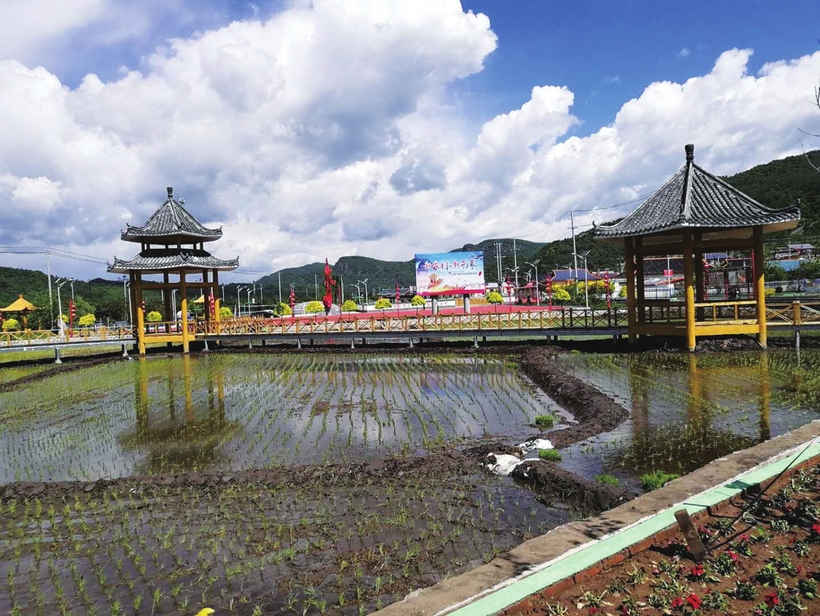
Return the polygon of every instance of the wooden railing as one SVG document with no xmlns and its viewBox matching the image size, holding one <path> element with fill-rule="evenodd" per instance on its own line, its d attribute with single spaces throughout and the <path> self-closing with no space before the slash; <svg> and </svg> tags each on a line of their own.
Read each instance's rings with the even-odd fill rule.
<svg viewBox="0 0 820 616">
<path fill-rule="evenodd" d="M 372 315 L 364 317 L 353 315 L 341 318 L 335 317 L 295 318 L 289 317 L 266 319 L 249 317 L 224 319 L 220 322 L 196 322 L 196 333 L 204 335 L 254 335 L 305 336 L 313 334 L 389 333 L 462 332 L 479 335 L 485 332 L 502 330 L 511 331 L 540 330 L 562 328 L 609 328 L 627 325 L 626 310 L 621 308 L 602 310 L 571 308 L 562 308 L 553 310 L 464 314 L 455 314 L 390 316 Z"/>
<path fill-rule="evenodd" d="M 86 342 L 104 342 L 108 341 L 115 342 L 126 340 L 130 342 L 134 339 L 134 330 L 128 328 L 79 328 L 71 330 L 66 329 L 63 336 L 50 330 L 29 330 L 0 333 L 0 347 L 18 347 L 75 343 Z"/>
<path fill-rule="evenodd" d="M 478 335 L 499 331 L 516 332 L 557 329 L 593 329 L 624 328 L 628 325 L 626 308 L 620 306 L 609 309 L 591 309 L 564 307 L 559 309 L 488 313 L 390 316 L 353 314 L 340 317 L 287 317 L 267 319 L 252 317 L 229 318 L 219 322 L 197 321 L 187 323 L 190 336 L 242 336 L 265 335 L 285 337 L 308 337 L 314 334 L 356 334 L 360 333 L 407 334 L 444 333 Z M 51 331 L 30 330 L 0 333 L 0 347 L 18 347 L 78 343 L 133 341 L 135 332 L 132 328 L 78 328 L 59 335 Z M 767 305 L 767 323 L 770 327 L 811 325 L 820 326 L 820 303 L 790 303 Z M 757 317 L 754 301 L 697 302 L 698 322 L 705 323 L 740 321 Z M 679 323 L 685 320 L 685 304 L 680 302 L 651 301 L 637 308 L 646 323 Z M 153 337 L 181 335 L 182 323 L 173 321 L 144 324 L 145 341 L 150 342 Z"/>
</svg>

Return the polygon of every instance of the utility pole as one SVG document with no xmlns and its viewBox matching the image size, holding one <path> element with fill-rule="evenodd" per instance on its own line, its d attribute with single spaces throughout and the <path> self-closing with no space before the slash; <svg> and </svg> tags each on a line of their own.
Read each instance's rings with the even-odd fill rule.
<svg viewBox="0 0 820 616">
<path fill-rule="evenodd" d="M 513 246 L 514 260 L 515 282 L 516 290 L 519 285 L 518 276 L 517 255 L 516 238 L 513 238 Z"/>
<path fill-rule="evenodd" d="M 578 267 L 577 260 L 577 254 L 575 236 L 574 217 L 574 213 L 571 209 L 571 223 L 572 243 L 572 247 L 574 262 L 574 278 L 577 283 L 577 271 Z"/>
<path fill-rule="evenodd" d="M 501 254 L 502 242 L 495 242 L 496 254 L 497 273 L 498 277 L 499 290 L 500 292 L 502 281 L 502 269 Z"/>
<path fill-rule="evenodd" d="M 314 289 L 315 299 L 318 300 L 318 275 L 314 273 Z"/>
<path fill-rule="evenodd" d="M 47 264 L 48 282 L 49 302 L 50 318 L 50 322 L 53 326 L 54 323 L 53 308 L 52 281 L 50 265 L 50 254 L 46 251 Z"/>
<path fill-rule="evenodd" d="M 281 305 L 282 301 L 282 297 L 281 280 L 281 271 L 278 272 L 278 284 L 279 302 Z"/>
</svg>

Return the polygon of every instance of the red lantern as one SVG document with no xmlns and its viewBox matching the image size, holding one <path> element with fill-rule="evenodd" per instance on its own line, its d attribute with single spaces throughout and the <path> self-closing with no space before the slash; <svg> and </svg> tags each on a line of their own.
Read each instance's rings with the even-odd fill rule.
<svg viewBox="0 0 820 616">
<path fill-rule="evenodd" d="M 400 298 L 401 298 L 400 292 L 400 288 L 397 282 L 395 289 L 396 297 L 395 297 L 397 306 L 400 302 Z"/>
<path fill-rule="evenodd" d="M 212 292 L 211 293 L 209 297 L 209 311 L 210 317 L 212 320 L 215 316 L 215 298 Z"/>
<path fill-rule="evenodd" d="M 73 326 L 76 314 L 76 307 L 73 300 L 69 300 L 69 328 L 73 328 Z"/>
<path fill-rule="evenodd" d="M 295 307 L 295 296 L 294 289 L 293 285 L 291 285 L 289 298 L 291 310 L 293 311 Z"/>
</svg>

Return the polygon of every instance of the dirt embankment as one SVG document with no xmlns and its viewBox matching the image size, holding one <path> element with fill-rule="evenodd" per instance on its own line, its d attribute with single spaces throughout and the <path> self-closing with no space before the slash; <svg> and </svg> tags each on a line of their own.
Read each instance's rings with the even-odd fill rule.
<svg viewBox="0 0 820 616">
<path fill-rule="evenodd" d="M 518 451 L 500 442 L 493 442 L 462 450 L 436 452 L 420 457 L 393 458 L 343 465 L 313 465 L 229 472 L 221 471 L 139 476 L 98 480 L 93 482 L 75 481 L 40 482 L 13 482 L 0 487 L 0 499 L 39 497 L 62 497 L 79 491 L 88 493 L 123 488 L 130 489 L 141 486 L 176 487 L 200 486 L 207 487 L 248 484 L 281 487 L 302 485 L 329 486 L 353 486 L 388 480 L 397 477 L 425 478 L 436 477 L 444 478 L 479 472 L 479 464 L 490 451 L 510 453 Z"/>
<path fill-rule="evenodd" d="M 558 350 L 547 348 L 537 348 L 525 352 L 521 356 L 520 366 L 523 372 L 552 398 L 573 414 L 578 424 L 563 430 L 550 432 L 547 436 L 556 448 L 561 448 L 602 433 L 611 431 L 627 419 L 629 414 L 626 409 L 590 385 L 562 370 L 554 359 Z"/>
</svg>

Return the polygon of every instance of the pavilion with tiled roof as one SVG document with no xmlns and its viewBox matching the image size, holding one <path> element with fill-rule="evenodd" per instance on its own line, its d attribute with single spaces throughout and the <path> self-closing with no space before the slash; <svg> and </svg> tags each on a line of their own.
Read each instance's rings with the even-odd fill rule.
<svg viewBox="0 0 820 616">
<path fill-rule="evenodd" d="M 142 296 L 144 289 L 163 290 L 164 310 L 163 321 L 169 324 L 177 318 L 172 313 L 170 291 L 178 290 L 181 300 L 182 325 L 176 333 L 168 326 L 165 332 L 149 335 L 152 342 L 181 342 L 186 353 L 192 336 L 187 321 L 188 291 L 213 297 L 213 304 L 205 302 L 205 321 L 219 320 L 219 287 L 218 272 L 235 270 L 239 264 L 238 259 L 220 260 L 204 249 L 204 244 L 222 238 L 222 230 L 205 228 L 183 207 L 183 203 L 173 198 L 173 187 L 167 187 L 167 199 L 143 226 L 129 226 L 120 234 L 123 241 L 140 243 L 141 253 L 129 260 L 116 259 L 108 268 L 108 272 L 128 274 L 130 279 L 132 304 L 136 306 L 137 330 L 140 353 L 145 353 L 145 340 L 148 335 L 145 331 Z M 146 280 L 142 277 L 162 275 L 162 282 Z"/>
<path fill-rule="evenodd" d="M 593 237 L 603 242 L 624 242 L 628 318 L 630 342 L 645 334 L 685 336 L 687 348 L 694 350 L 697 337 L 721 335 L 756 334 L 761 345 L 766 347 L 766 327 L 763 234 L 796 228 L 800 219 L 800 210 L 793 206 L 778 210 L 764 206 L 694 163 L 694 145 L 685 146 L 686 163 L 657 191 L 628 216 L 613 226 L 596 226 Z M 709 302 L 704 285 L 703 254 L 730 251 L 752 251 L 755 280 L 753 301 Z M 673 303 L 644 298 L 644 256 L 683 255 L 685 302 L 682 311 L 682 319 L 678 319 L 670 308 Z"/>
</svg>

